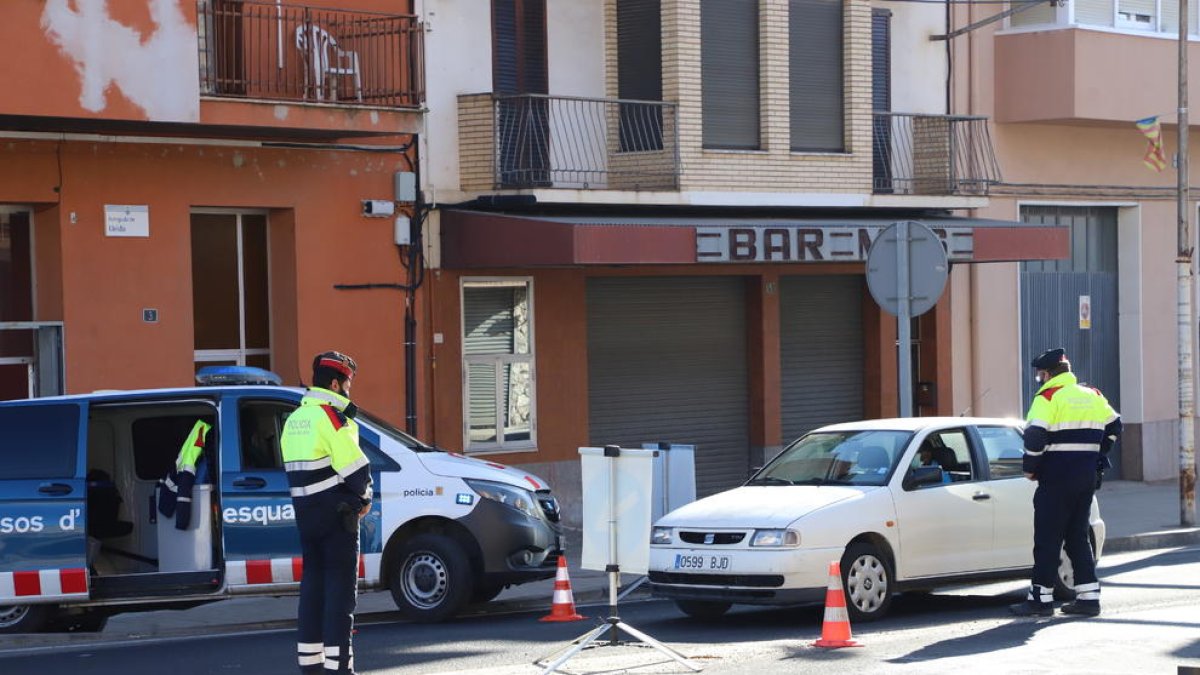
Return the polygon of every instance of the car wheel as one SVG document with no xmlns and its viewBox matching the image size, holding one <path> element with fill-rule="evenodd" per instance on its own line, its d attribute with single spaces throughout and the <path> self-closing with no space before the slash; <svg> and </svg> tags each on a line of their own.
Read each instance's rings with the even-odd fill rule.
<svg viewBox="0 0 1200 675">
<path fill-rule="evenodd" d="M 678 608 L 684 613 L 690 617 L 703 620 L 714 620 L 719 618 L 726 614 L 731 607 L 732 603 L 716 601 L 688 600 L 684 600 L 680 599 L 675 601 Z"/>
<path fill-rule="evenodd" d="M 410 619 L 421 622 L 436 622 L 452 617 L 465 607 L 472 596 L 472 578 L 469 560 L 459 544 L 449 537 L 433 534 L 423 534 L 413 537 L 400 547 L 397 566 L 391 576 L 390 591 L 400 613 Z"/>
<path fill-rule="evenodd" d="M 488 602 L 495 598 L 505 589 L 505 585 L 495 585 L 477 584 L 473 590 L 471 597 L 471 604 L 480 604 Z"/>
<path fill-rule="evenodd" d="M 0 634 L 15 633 L 33 633 L 42 630 L 56 613 L 57 609 L 54 605 L 9 605 L 0 607 Z"/>
<path fill-rule="evenodd" d="M 1054 599 L 1063 602 L 1073 601 L 1076 595 L 1074 589 L 1075 582 L 1073 566 L 1064 548 L 1060 552 L 1060 562 L 1054 586 Z M 1095 559 L 1095 545 L 1089 535 L 1089 546 Z"/>
<path fill-rule="evenodd" d="M 894 587 L 894 582 L 888 559 L 873 545 L 860 541 L 847 547 L 840 564 L 844 591 L 848 613 L 852 622 L 876 620 L 885 614 L 891 603 Z"/>
</svg>

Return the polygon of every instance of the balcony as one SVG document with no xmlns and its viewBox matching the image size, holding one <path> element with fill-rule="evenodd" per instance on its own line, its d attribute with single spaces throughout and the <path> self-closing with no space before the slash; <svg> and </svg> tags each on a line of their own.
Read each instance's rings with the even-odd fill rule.
<svg viewBox="0 0 1200 675">
<path fill-rule="evenodd" d="M 1083 24 L 1076 6 L 1076 24 L 1040 24 L 995 35 L 995 121 L 1000 124 L 1030 122 L 1073 123 L 1084 121 L 1090 124 L 1129 127 L 1132 121 L 1173 108 L 1177 94 L 1178 42 L 1167 32 Z M 1193 77 L 1189 83 L 1189 97 L 1200 97 L 1200 82 Z M 1189 47 L 1189 59 L 1200 60 L 1200 46 L 1194 38 Z M 1166 8 L 1172 3 L 1163 2 L 1161 7 Z"/>
<path fill-rule="evenodd" d="M 423 69 L 423 26 L 415 16 L 319 8 L 255 0 L 198 0 L 198 23 L 201 94 L 217 97 L 418 109 L 424 100 Z"/>
<path fill-rule="evenodd" d="M 486 93 L 459 96 L 459 124 L 461 175 L 463 190 L 514 190 L 552 188 L 598 190 L 678 190 L 680 169 L 676 107 L 672 103 L 537 95 L 502 95 Z"/>
<path fill-rule="evenodd" d="M 995 156 L 988 129 L 986 117 L 875 112 L 873 119 L 873 194 L 948 196 L 985 195 L 990 185 L 1001 180 L 1000 168 Z"/>
</svg>

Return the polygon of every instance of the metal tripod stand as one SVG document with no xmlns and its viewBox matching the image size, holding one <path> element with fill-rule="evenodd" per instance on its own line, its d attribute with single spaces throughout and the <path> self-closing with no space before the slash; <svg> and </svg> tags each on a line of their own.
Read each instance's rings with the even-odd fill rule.
<svg viewBox="0 0 1200 675">
<path fill-rule="evenodd" d="M 604 456 L 609 459 L 609 560 L 605 570 L 609 576 L 609 617 L 602 624 L 563 647 L 534 661 L 534 665 L 540 666 L 549 661 L 541 675 L 553 673 L 567 661 L 597 641 L 607 630 L 610 634 L 607 646 L 617 647 L 623 644 L 618 638 L 618 630 L 623 631 L 641 643 L 637 645 L 651 647 L 695 672 L 701 671 L 702 667 L 690 661 L 681 654 L 621 620 L 618 613 L 618 590 L 620 569 L 617 563 L 617 533 L 616 510 L 617 501 L 616 458 L 620 452 L 619 446 L 605 446 Z"/>
</svg>

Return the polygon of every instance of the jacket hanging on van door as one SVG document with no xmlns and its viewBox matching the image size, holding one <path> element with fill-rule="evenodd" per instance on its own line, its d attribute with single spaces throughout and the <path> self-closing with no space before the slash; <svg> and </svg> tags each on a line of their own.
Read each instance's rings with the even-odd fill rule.
<svg viewBox="0 0 1200 675">
<path fill-rule="evenodd" d="M 175 516 L 175 529 L 186 530 L 190 526 L 192 507 L 193 489 L 197 479 L 197 465 L 203 453 L 206 437 L 212 426 L 202 420 L 197 420 L 179 452 L 175 465 L 159 484 L 158 495 L 158 509 L 161 514 L 167 517 Z"/>
</svg>

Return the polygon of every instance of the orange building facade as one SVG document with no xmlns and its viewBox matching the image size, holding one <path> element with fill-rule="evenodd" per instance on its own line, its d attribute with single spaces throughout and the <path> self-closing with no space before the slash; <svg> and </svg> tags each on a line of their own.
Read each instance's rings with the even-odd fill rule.
<svg viewBox="0 0 1200 675">
<path fill-rule="evenodd" d="M 307 377 L 311 354 L 333 348 L 355 355 L 364 374 L 354 392 L 367 406 L 396 421 L 404 419 L 405 388 L 403 268 L 415 198 L 397 192 L 397 183 L 415 182 L 422 99 L 421 26 L 405 3 L 362 0 L 326 3 L 331 9 L 316 10 L 271 2 L 157 0 L 99 3 L 22 1 L 6 4 L 0 28 L 7 63 L 0 84 L 9 93 L 0 109 L 0 234 L 0 394 L 6 398 L 108 389 L 190 385 L 199 365 L 233 363 L 269 367 L 292 385 Z M 403 219 L 364 216 L 363 200 L 387 201 Z"/>
</svg>

